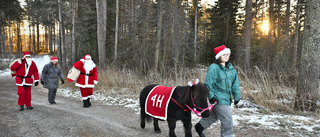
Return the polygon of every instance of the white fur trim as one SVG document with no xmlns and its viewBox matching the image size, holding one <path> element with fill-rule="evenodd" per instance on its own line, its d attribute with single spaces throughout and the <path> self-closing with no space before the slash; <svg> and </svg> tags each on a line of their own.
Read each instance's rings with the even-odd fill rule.
<svg viewBox="0 0 320 137">
<path fill-rule="evenodd" d="M 90 55 L 86 55 L 85 58 L 87 60 L 91 60 L 91 56 Z"/>
<path fill-rule="evenodd" d="M 76 83 L 75 82 L 75 86 L 83 88 L 93 88 L 95 86 L 93 84 L 83 85 Z"/>
<path fill-rule="evenodd" d="M 195 82 L 196 86 L 199 82 L 199 79 L 197 78 Z"/>
<path fill-rule="evenodd" d="M 224 49 L 218 53 L 215 57 L 216 59 L 220 59 L 218 58 L 224 54 L 229 54 L 227 53 L 231 54 L 231 50 L 228 48 L 226 48 Z"/>
<path fill-rule="evenodd" d="M 58 62 L 58 60 L 51 60 L 51 62 L 56 61 Z"/>
<path fill-rule="evenodd" d="M 22 57 L 24 58 L 28 56 L 31 57 L 31 55 L 29 54 L 27 54 Z"/>
<path fill-rule="evenodd" d="M 94 84 L 98 84 L 98 81 L 94 81 Z"/>
</svg>

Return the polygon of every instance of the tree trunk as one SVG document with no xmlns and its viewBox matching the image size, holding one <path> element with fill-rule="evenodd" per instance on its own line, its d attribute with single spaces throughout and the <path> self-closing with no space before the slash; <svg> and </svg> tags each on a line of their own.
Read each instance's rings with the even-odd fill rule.
<svg viewBox="0 0 320 137">
<path fill-rule="evenodd" d="M 33 25 L 33 51 L 36 52 L 36 47 L 35 34 L 35 25 Z"/>
<path fill-rule="evenodd" d="M 198 62 L 197 61 L 197 21 L 198 7 L 198 0 L 195 0 L 194 3 L 195 11 L 195 15 L 194 24 L 195 22 L 194 27 L 194 52 L 193 50 L 194 54 L 194 63 Z"/>
<path fill-rule="evenodd" d="M 4 57 L 7 57 L 6 46 L 5 30 L 5 28 L 4 26 L 6 25 L 4 25 L 5 21 L 4 12 L 2 12 L 2 16 L 1 19 L 2 17 L 1 21 L 2 19 L 1 23 L 2 27 L 2 31 L 0 33 L 2 33 L 1 39 L 3 40 L 1 42 L 3 47 L 2 48 L 3 53 Z"/>
<path fill-rule="evenodd" d="M 273 14 L 274 4 L 274 0 L 269 0 L 269 7 L 270 5 L 269 10 L 269 24 L 268 37 L 268 41 L 271 42 L 272 41 L 272 37 L 273 23 Z"/>
<path fill-rule="evenodd" d="M 66 57 L 65 48 L 64 29 L 63 22 L 62 13 L 61 0 L 58 0 L 59 12 L 59 28 L 61 45 L 60 44 L 61 50 L 61 56 L 62 68 L 65 69 L 66 67 Z"/>
<path fill-rule="evenodd" d="M 28 27 L 29 31 L 29 35 L 28 44 L 28 49 L 27 49 L 30 53 L 32 50 L 32 40 L 31 35 L 32 37 L 31 32 L 32 32 L 31 25 L 32 24 L 30 24 L 29 25 Z M 31 23 L 31 20 L 29 15 L 28 18 L 28 22 Z"/>
<path fill-rule="evenodd" d="M 48 26 L 49 32 L 48 31 L 49 35 L 48 37 L 49 41 L 49 53 L 50 55 L 53 54 L 52 49 L 52 26 L 53 26 L 50 22 Z M 51 23 L 51 12 L 48 16 L 48 19 Z"/>
<path fill-rule="evenodd" d="M 20 23 L 21 22 L 17 21 L 17 52 L 20 53 L 21 53 L 21 49 L 20 40 Z"/>
<path fill-rule="evenodd" d="M 244 47 L 245 45 L 244 52 L 244 70 L 246 71 L 250 71 L 250 53 L 251 39 L 252 27 L 251 29 L 252 21 L 252 0 L 246 0 L 246 11 L 245 20 L 244 37 Z"/>
<path fill-rule="evenodd" d="M 157 40 L 155 49 L 155 53 L 154 68 L 156 72 L 158 70 L 159 58 L 160 46 L 162 31 L 162 23 L 163 13 L 164 13 L 162 9 L 163 1 L 158 1 L 159 3 L 158 8 L 159 12 L 158 13 L 159 17 L 158 19 L 157 34 Z"/>
<path fill-rule="evenodd" d="M 52 49 L 52 25 L 50 25 L 48 26 L 49 30 L 49 38 L 48 36 L 49 40 L 49 53 L 50 55 L 53 54 Z"/>
<path fill-rule="evenodd" d="M 12 55 L 12 40 L 11 36 L 12 38 L 11 29 L 10 19 L 8 16 L 8 20 L 9 34 L 9 42 L 10 46 L 9 44 L 10 51 L 10 55 Z"/>
<path fill-rule="evenodd" d="M 56 26 L 54 22 L 53 29 L 53 51 L 55 54 L 56 50 L 56 42 L 57 44 L 56 39 L 56 35 L 55 30 L 56 32 L 55 26 Z"/>
<path fill-rule="evenodd" d="M 299 32 L 300 26 L 299 20 L 300 16 L 300 11 L 301 7 L 299 6 L 300 2 L 300 0 L 298 0 L 297 4 L 296 17 L 296 21 L 295 32 L 294 37 L 293 52 L 293 61 L 292 65 L 294 65 L 291 67 L 295 68 L 298 66 L 296 66 L 297 64 L 297 53 L 299 37 L 299 34 L 300 30 Z"/>
<path fill-rule="evenodd" d="M 40 48 L 40 33 L 39 26 L 40 22 L 39 21 L 39 17 L 38 14 L 36 18 L 37 22 L 36 20 L 37 24 L 36 22 L 37 32 L 37 50 L 35 51 L 36 53 L 39 52 Z"/>
<path fill-rule="evenodd" d="M 4 25 L 0 27 L 0 32 L 1 42 L 0 40 L 1 44 L 1 51 L 3 52 L 1 52 L 4 56 L 5 57 L 6 57 L 5 42 L 5 36 Z"/>
<path fill-rule="evenodd" d="M 75 63 L 76 61 L 76 46 L 75 41 L 76 43 L 75 31 L 76 15 L 76 10 L 77 0 L 73 0 L 73 8 L 72 23 L 72 54 L 71 56 L 72 60 L 71 58 L 72 63 Z"/>
<path fill-rule="evenodd" d="M 97 16 L 97 31 L 98 41 L 99 59 L 99 65 L 103 67 L 106 66 L 106 32 L 107 14 L 107 0 L 96 0 Z"/>
<path fill-rule="evenodd" d="M 289 35 L 290 21 L 290 1 L 292 0 L 287 0 L 286 16 L 286 27 L 285 32 L 286 38 L 289 42 Z"/>
<path fill-rule="evenodd" d="M 319 55 L 320 49 L 319 45 L 320 41 L 320 30 L 319 32 L 320 24 L 320 2 L 317 0 L 308 0 L 306 7 L 306 21 L 304 25 L 304 31 L 303 46 L 301 58 L 301 62 L 297 84 L 297 92 L 295 100 L 295 109 L 305 111 L 316 111 L 320 108 L 317 106 L 317 102 L 319 99 L 319 87 L 320 65 L 320 53 Z"/>
<path fill-rule="evenodd" d="M 118 27 L 119 13 L 119 0 L 116 0 L 116 19 L 115 34 L 115 42 L 114 57 L 114 62 L 118 61 L 117 60 L 117 54 L 118 40 Z"/>
</svg>

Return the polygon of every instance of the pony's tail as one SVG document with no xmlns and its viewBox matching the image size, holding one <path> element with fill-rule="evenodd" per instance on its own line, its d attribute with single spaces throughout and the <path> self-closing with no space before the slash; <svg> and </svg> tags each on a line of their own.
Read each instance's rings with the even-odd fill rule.
<svg viewBox="0 0 320 137">
<path fill-rule="evenodd" d="M 151 122 L 151 116 L 147 115 L 145 112 L 144 108 L 141 108 L 140 119 L 140 125 L 143 130 L 145 127 L 146 122 L 149 123 Z"/>
<path fill-rule="evenodd" d="M 152 116 L 151 118 L 151 116 L 146 114 L 144 108 L 142 108 L 140 114 L 140 120 L 142 121 L 146 121 L 144 122 L 150 123 L 151 121 Z"/>
<path fill-rule="evenodd" d="M 150 115 L 146 115 L 145 118 L 146 122 L 149 123 L 151 122 L 152 118 Z"/>
</svg>

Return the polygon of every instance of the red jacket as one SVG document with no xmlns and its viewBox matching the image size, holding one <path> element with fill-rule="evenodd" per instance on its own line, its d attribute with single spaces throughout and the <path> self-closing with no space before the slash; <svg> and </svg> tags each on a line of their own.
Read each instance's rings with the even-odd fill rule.
<svg viewBox="0 0 320 137">
<path fill-rule="evenodd" d="M 75 63 L 74 66 L 76 69 L 80 70 L 80 74 L 76 84 L 75 85 L 79 87 L 86 88 L 93 88 L 95 83 L 96 85 L 98 81 L 97 71 L 97 68 L 95 64 L 92 62 L 93 63 L 89 65 L 92 66 L 88 69 L 91 69 L 86 71 L 85 66 L 84 64 L 86 63 L 84 59 L 81 59 L 81 60 Z"/>
<path fill-rule="evenodd" d="M 34 79 L 36 83 L 38 80 L 39 82 L 39 76 L 38 69 L 34 61 L 32 61 L 31 66 L 30 64 L 27 68 L 27 64 L 25 60 L 23 63 L 20 59 L 19 61 L 17 61 L 12 65 L 10 69 L 13 71 L 16 71 L 16 76 L 15 81 L 16 79 L 16 84 L 17 86 L 21 86 L 25 85 L 32 86 L 33 82 Z"/>
</svg>

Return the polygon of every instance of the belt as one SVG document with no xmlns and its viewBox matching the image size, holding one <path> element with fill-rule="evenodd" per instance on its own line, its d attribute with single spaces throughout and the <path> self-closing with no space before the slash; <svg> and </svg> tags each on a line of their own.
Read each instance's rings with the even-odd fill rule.
<svg viewBox="0 0 320 137">
<path fill-rule="evenodd" d="M 86 74 L 81 72 L 80 74 L 88 76 L 93 76 L 93 74 Z"/>
<path fill-rule="evenodd" d="M 22 76 L 16 75 L 16 76 L 21 78 L 21 82 L 23 82 L 23 79 L 26 78 L 31 78 L 31 76 Z"/>
</svg>

